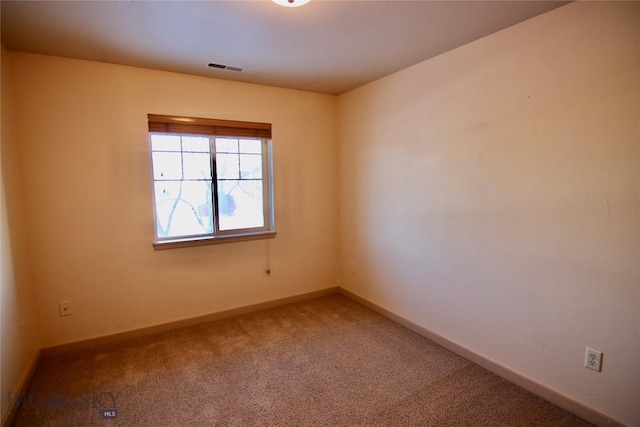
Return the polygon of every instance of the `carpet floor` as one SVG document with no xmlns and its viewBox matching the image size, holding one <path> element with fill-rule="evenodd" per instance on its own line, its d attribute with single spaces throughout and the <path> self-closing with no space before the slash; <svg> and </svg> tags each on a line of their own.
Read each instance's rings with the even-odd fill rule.
<svg viewBox="0 0 640 427">
<path fill-rule="evenodd" d="M 403 426 L 587 426 L 591 424 L 516 386 L 341 295 L 325 297 L 164 333 L 102 346 L 43 360 L 22 400 L 16 395 L 13 400 L 19 407 L 13 426 Z"/>
</svg>

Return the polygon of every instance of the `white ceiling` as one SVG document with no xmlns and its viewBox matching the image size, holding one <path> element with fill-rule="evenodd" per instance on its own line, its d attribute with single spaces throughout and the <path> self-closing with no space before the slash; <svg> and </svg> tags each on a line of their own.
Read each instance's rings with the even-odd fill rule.
<svg viewBox="0 0 640 427">
<path fill-rule="evenodd" d="M 557 1 L 348 1 L 314 0 L 300 8 L 284 8 L 267 0 L 199 1 L 3 1 L 1 5 L 1 43 L 10 50 L 20 51 L 120 64 L 332 94 L 339 94 L 565 4 Z M 212 69 L 205 66 L 209 61 L 247 68 L 242 74 Z"/>
</svg>

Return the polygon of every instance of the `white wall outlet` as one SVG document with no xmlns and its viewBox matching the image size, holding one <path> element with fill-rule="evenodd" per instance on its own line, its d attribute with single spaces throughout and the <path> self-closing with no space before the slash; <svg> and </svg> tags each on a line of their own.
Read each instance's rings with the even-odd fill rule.
<svg viewBox="0 0 640 427">
<path fill-rule="evenodd" d="M 61 317 L 66 316 L 72 315 L 70 303 L 69 301 L 62 301 L 60 302 L 59 303 L 59 312 Z"/>
<path fill-rule="evenodd" d="M 356 274 L 356 263 L 352 261 L 350 264 L 350 273 L 352 274 Z"/>
<path fill-rule="evenodd" d="M 601 373 L 602 365 L 602 352 L 587 347 L 585 357 L 585 367 L 593 370 Z"/>
</svg>

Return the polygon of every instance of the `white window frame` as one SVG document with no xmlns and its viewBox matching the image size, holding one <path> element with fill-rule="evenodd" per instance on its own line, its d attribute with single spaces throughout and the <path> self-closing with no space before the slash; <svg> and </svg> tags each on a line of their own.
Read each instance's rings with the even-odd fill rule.
<svg viewBox="0 0 640 427">
<path fill-rule="evenodd" d="M 262 123 L 242 122 L 154 115 L 149 114 L 149 138 L 152 172 L 154 224 L 154 232 L 155 238 L 153 245 L 156 250 L 239 241 L 274 238 L 276 234 L 275 224 L 273 186 L 273 157 L 272 140 L 270 136 L 270 129 L 271 125 Z M 211 196 L 213 211 L 213 232 L 194 235 L 174 236 L 164 237 L 158 236 L 155 188 L 156 179 L 153 173 L 153 150 L 151 145 L 152 135 L 193 136 L 209 138 L 209 143 L 211 167 Z M 218 178 L 216 172 L 216 149 L 215 142 L 216 138 L 249 139 L 260 140 L 262 148 L 261 152 L 262 160 L 263 227 L 224 230 L 220 230 L 220 216 L 218 198 Z M 268 126 L 268 132 L 264 129 L 252 131 L 252 127 L 258 125 L 265 128 Z M 183 178 L 175 181 L 188 181 Z"/>
</svg>

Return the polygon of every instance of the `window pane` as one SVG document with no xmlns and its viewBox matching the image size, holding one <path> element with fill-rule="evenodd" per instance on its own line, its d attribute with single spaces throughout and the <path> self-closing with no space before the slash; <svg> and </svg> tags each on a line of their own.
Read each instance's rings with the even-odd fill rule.
<svg viewBox="0 0 640 427">
<path fill-rule="evenodd" d="M 197 235 L 213 232 L 213 221 L 211 195 L 211 182 L 201 181 L 178 182 L 173 181 L 169 182 L 155 182 L 156 224 L 157 237 L 167 237 Z"/>
<path fill-rule="evenodd" d="M 243 179 L 262 179 L 262 156 L 258 154 L 240 154 L 240 177 Z"/>
<path fill-rule="evenodd" d="M 180 153 L 166 152 L 153 152 L 152 155 L 154 178 L 155 180 L 176 179 L 182 179 L 182 159 Z"/>
<path fill-rule="evenodd" d="M 202 152 L 209 153 L 210 149 L 209 144 L 209 138 L 207 137 L 184 136 L 182 139 L 182 151 L 198 152 Z"/>
<path fill-rule="evenodd" d="M 221 152 L 234 153 L 238 153 L 238 140 L 233 138 L 215 138 L 215 148 L 217 153 Z"/>
<path fill-rule="evenodd" d="M 237 180 L 233 181 L 218 182 L 219 218 L 219 223 L 220 230 L 228 230 L 248 228 L 258 228 L 264 226 L 263 202 L 262 181 L 244 181 Z"/>
<path fill-rule="evenodd" d="M 239 154 L 216 154 L 216 163 L 217 179 L 237 179 L 240 177 L 239 166 Z"/>
<path fill-rule="evenodd" d="M 246 153 L 261 154 L 262 150 L 262 141 L 255 139 L 250 139 L 248 140 L 244 139 L 240 141 L 240 153 Z"/>
<path fill-rule="evenodd" d="M 155 135 L 154 133 L 151 137 L 152 150 L 157 151 L 180 151 L 180 136 L 168 135 Z"/>
<path fill-rule="evenodd" d="M 210 157 L 208 153 L 183 153 L 184 167 L 184 179 L 196 179 L 211 180 L 211 176 Z"/>
</svg>

